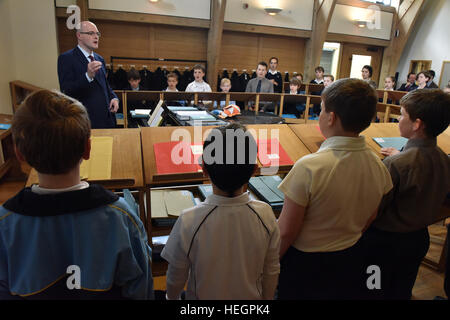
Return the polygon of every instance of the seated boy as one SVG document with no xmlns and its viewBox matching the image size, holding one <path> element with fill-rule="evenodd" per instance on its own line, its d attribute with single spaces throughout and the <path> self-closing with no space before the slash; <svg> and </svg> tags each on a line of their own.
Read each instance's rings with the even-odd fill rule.
<svg viewBox="0 0 450 320">
<path fill-rule="evenodd" d="M 335 80 L 333 75 L 324 75 L 323 80 L 324 78 L 323 85 L 324 83 L 324 88 L 326 88 L 331 85 L 334 81 Z"/>
<path fill-rule="evenodd" d="M 173 73 L 169 73 L 167 76 L 167 84 L 168 86 L 165 91 L 172 92 L 178 92 L 177 86 L 178 82 L 178 78 L 177 74 Z"/>
<path fill-rule="evenodd" d="M 321 66 L 319 66 L 315 68 L 315 72 L 316 78 L 310 81 L 310 84 L 324 84 L 324 68 Z M 312 113 L 313 115 L 317 115 L 321 112 L 321 108 L 320 104 L 314 104 L 312 107 Z M 311 95 L 321 95 L 323 91 L 323 89 L 318 91 L 313 91 L 315 90 L 310 89 Z"/>
<path fill-rule="evenodd" d="M 220 83 L 220 87 L 221 91 L 225 93 L 229 93 L 231 88 L 231 83 L 230 79 L 226 78 L 222 78 Z M 220 101 L 220 109 L 223 109 L 225 106 L 226 108 L 226 102 L 227 101 L 224 100 Z M 214 109 L 215 109 L 219 108 L 217 104 L 217 101 L 214 101 Z M 233 104 L 237 104 L 236 103 L 235 101 L 229 101 L 229 105 Z"/>
<path fill-rule="evenodd" d="M 274 87 L 272 82 L 265 77 L 267 72 L 267 63 L 263 62 L 259 62 L 256 71 L 256 78 L 251 79 L 247 84 L 245 92 L 268 93 L 274 93 Z M 259 111 L 263 112 L 268 111 L 273 111 L 275 108 L 274 104 L 270 102 L 263 102 L 259 101 Z M 253 110 L 253 105 L 250 105 L 250 109 Z"/>
<path fill-rule="evenodd" d="M 362 252 L 359 241 L 363 231 L 375 217 L 381 199 L 392 187 L 391 179 L 388 171 L 379 158 L 366 145 L 364 137 L 358 135 L 371 124 L 376 111 L 377 96 L 374 90 L 365 82 L 355 79 L 343 79 L 332 84 L 322 93 L 322 108 L 319 119 L 320 130 L 326 138 L 317 152 L 306 156 L 297 161 L 278 188 L 286 194 L 282 211 L 278 221 L 280 227 L 281 241 L 280 249 L 281 267 L 278 291 L 278 299 L 360 299 L 361 286 L 365 284 Z"/>
<path fill-rule="evenodd" d="M 80 181 L 80 164 L 83 159 L 90 159 L 90 122 L 85 108 L 77 101 L 60 93 L 42 90 L 29 96 L 15 113 L 11 129 L 17 157 L 20 161 L 25 161 L 38 172 L 39 184 L 24 189 L 0 207 L 0 299 L 116 299 L 120 298 L 153 299 L 153 284 L 151 268 L 151 250 L 147 243 L 146 232 L 134 208 L 125 200 L 99 186 Z"/>
<path fill-rule="evenodd" d="M 248 300 L 273 299 L 279 272 L 279 230 L 271 207 L 263 202 L 252 200 L 246 190 L 248 182 L 256 169 L 256 144 L 250 132 L 246 132 L 245 127 L 238 124 L 231 124 L 227 126 L 213 129 L 204 143 L 203 164 L 203 171 L 212 180 L 213 194 L 207 197 L 205 202 L 183 212 L 178 219 L 171 233 L 161 256 L 169 262 L 167 277 L 167 299 L 178 299 L 188 279 L 186 299 L 244 299 Z M 230 157 L 230 152 L 235 155 Z"/>
<path fill-rule="evenodd" d="M 146 88 L 145 88 L 140 85 L 141 79 L 140 73 L 136 70 L 137 69 L 131 68 L 127 75 L 127 79 L 129 84 L 128 88 L 126 90 L 138 91 L 147 90 Z"/>
<path fill-rule="evenodd" d="M 297 117 L 295 118 L 300 118 L 301 115 L 305 109 L 305 104 L 303 103 L 296 104 L 294 103 L 287 103 L 284 105 L 284 109 L 283 113 L 286 114 L 293 114 Z M 299 94 L 299 91 L 301 86 L 301 82 L 296 78 L 292 78 L 289 85 L 290 89 L 289 94 Z"/>
<path fill-rule="evenodd" d="M 377 264 L 382 271 L 381 282 L 381 299 L 410 299 L 420 264 L 429 249 L 429 236 L 427 226 L 446 218 L 442 213 L 441 207 L 450 189 L 450 159 L 436 144 L 436 137 L 448 127 L 450 120 L 450 96 L 439 90 L 430 89 L 411 92 L 406 95 L 400 100 L 401 110 L 401 115 L 399 119 L 399 128 L 401 136 L 409 139 L 402 152 L 391 148 L 381 149 L 382 153 L 387 156 L 383 162 L 390 171 L 394 188 L 383 198 L 378 215 L 364 237 L 367 244 L 368 264 Z"/>
</svg>

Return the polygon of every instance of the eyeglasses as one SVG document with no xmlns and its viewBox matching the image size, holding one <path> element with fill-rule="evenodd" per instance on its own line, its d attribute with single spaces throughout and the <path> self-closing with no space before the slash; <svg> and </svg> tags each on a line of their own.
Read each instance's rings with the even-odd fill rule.
<svg viewBox="0 0 450 320">
<path fill-rule="evenodd" d="M 90 36 L 98 35 L 96 36 L 101 37 L 101 33 L 100 32 L 96 32 L 90 31 L 92 32 L 80 32 L 80 34 L 86 34 Z"/>
</svg>

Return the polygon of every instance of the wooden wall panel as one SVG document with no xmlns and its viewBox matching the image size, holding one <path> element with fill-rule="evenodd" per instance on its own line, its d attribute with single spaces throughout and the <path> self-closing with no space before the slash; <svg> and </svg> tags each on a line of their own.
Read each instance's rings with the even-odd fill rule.
<svg viewBox="0 0 450 320">
<path fill-rule="evenodd" d="M 229 72 L 235 68 L 239 70 L 247 69 L 248 72 L 256 68 L 258 61 L 265 61 L 269 63 L 269 58 L 276 55 L 279 59 L 279 70 L 283 75 L 285 71 L 293 72 L 303 72 L 304 65 L 305 43 L 304 39 L 289 37 L 266 35 L 261 35 L 250 33 L 231 32 L 225 31 L 223 35 L 222 43 L 222 47 L 219 65 L 219 71 L 226 67 Z"/>
<path fill-rule="evenodd" d="M 97 26 L 99 30 L 102 34 L 99 48 L 96 52 L 104 57 L 107 64 L 112 56 L 151 58 L 181 59 L 198 60 L 206 60 L 206 52 L 207 30 L 195 28 L 183 28 L 170 26 L 128 23 L 111 21 L 93 21 Z M 59 48 L 61 53 L 71 49 L 77 45 L 75 32 L 66 28 L 64 19 L 58 19 L 58 32 Z M 128 60 L 122 60 L 118 63 L 127 64 L 134 64 L 137 66 L 146 65 L 150 68 L 163 65 L 184 67 L 186 65 L 193 66 L 194 63 L 143 62 Z"/>
<path fill-rule="evenodd" d="M 94 21 L 102 34 L 97 52 L 105 58 L 106 63 L 110 63 L 110 56 L 150 57 L 172 59 L 207 60 L 207 42 L 208 30 L 206 29 L 162 25 L 100 20 L 102 21 Z M 262 60 L 267 62 L 271 56 L 278 56 L 280 65 L 279 69 L 284 76 L 284 71 L 295 72 L 303 72 L 305 48 L 305 40 L 301 38 L 229 31 L 224 31 L 222 39 L 222 47 L 219 60 L 219 69 L 221 73 L 224 67 L 231 71 L 235 68 L 241 72 L 245 68 L 249 73 L 256 68 L 258 62 Z M 60 53 L 74 48 L 77 44 L 75 32 L 67 29 L 65 25 L 65 19 L 58 18 L 58 36 Z M 122 63 L 126 67 L 133 63 L 138 69 L 143 65 L 147 65 L 151 69 L 161 66 L 166 66 L 170 69 L 177 65 L 181 71 L 187 66 L 192 67 L 195 63 L 167 62 L 150 62 L 125 60 L 115 62 L 115 66 Z"/>
</svg>

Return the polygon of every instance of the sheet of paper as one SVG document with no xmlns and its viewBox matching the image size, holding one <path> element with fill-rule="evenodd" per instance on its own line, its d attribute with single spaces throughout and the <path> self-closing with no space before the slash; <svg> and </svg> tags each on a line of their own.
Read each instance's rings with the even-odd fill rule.
<svg viewBox="0 0 450 320">
<path fill-rule="evenodd" d="M 141 115 L 149 115 L 151 111 L 151 109 L 136 109 L 134 110 L 136 114 Z"/>
<path fill-rule="evenodd" d="M 111 179 L 112 159 L 113 145 L 114 137 L 91 137 L 91 152 L 90 159 L 82 162 L 80 170 L 80 175 L 82 179 L 95 180 L 107 180 Z"/>
</svg>

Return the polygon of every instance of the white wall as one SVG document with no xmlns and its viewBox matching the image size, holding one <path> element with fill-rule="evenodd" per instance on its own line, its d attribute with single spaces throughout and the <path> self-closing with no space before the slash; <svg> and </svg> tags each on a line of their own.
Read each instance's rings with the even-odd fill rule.
<svg viewBox="0 0 450 320">
<path fill-rule="evenodd" d="M 390 40 L 391 30 L 392 28 L 393 14 L 388 12 L 379 11 L 380 22 L 379 27 L 374 25 L 376 28 L 359 28 L 354 24 L 354 20 L 367 20 L 371 21 L 374 14 L 374 10 L 337 4 L 334 11 L 329 27 L 328 32 L 333 33 L 346 34 L 350 35 L 374 38 L 388 40 Z"/>
<path fill-rule="evenodd" d="M 307 30 L 312 30 L 312 18 L 314 6 L 314 0 L 244 0 L 228 0 L 225 15 L 225 22 L 231 22 L 260 25 L 280 27 Z M 282 8 L 283 9 L 278 15 L 272 16 L 268 15 L 264 10 L 266 6 Z M 248 3 L 248 9 L 243 8 L 243 3 Z"/>
<path fill-rule="evenodd" d="M 52 89 L 59 88 L 57 73 L 57 60 L 58 56 L 54 2 L 53 0 L 41 0 L 37 1 L 21 0 L 0 0 L 0 40 L 2 44 L 0 48 L 0 69 L 2 70 L 0 84 L 0 113 L 12 114 L 12 110 L 9 89 L 9 81 L 20 80 L 45 88 Z"/>
<path fill-rule="evenodd" d="M 408 73 L 411 60 L 432 60 L 432 64 L 431 68 L 436 72 L 435 82 L 439 85 L 439 81 L 442 65 L 444 60 L 450 60 L 450 38 L 449 34 L 450 26 L 450 21 L 449 17 L 450 11 L 450 1 L 446 0 L 434 0 L 425 2 L 424 6 L 414 26 L 411 34 L 405 47 L 397 69 L 399 73 L 399 78 L 401 83 L 405 82 L 406 77 Z"/>
<path fill-rule="evenodd" d="M 210 19 L 210 0 L 163 0 L 156 3 L 152 3 L 147 0 L 89 0 L 89 9 L 98 9 L 118 11 L 133 12 L 154 14 L 202 19 Z"/>
<path fill-rule="evenodd" d="M 12 106 L 9 85 L 10 81 L 14 80 L 14 55 L 12 43 L 11 28 L 11 22 L 9 14 L 9 1 L 0 0 L 0 43 L 2 44 L 0 47 L 0 68 L 1 72 L 0 79 L 0 113 L 5 114 L 12 114 Z"/>
</svg>

